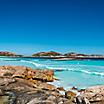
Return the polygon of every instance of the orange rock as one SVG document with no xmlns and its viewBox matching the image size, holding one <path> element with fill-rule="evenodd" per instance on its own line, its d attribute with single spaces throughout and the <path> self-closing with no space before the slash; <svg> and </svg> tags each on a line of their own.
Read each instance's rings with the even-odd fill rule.
<svg viewBox="0 0 104 104">
<path fill-rule="evenodd" d="M 57 89 L 61 91 L 65 91 L 66 90 L 62 87 L 58 87 Z"/>
<path fill-rule="evenodd" d="M 65 93 L 65 97 L 69 99 L 70 100 L 72 100 L 76 95 L 76 94 L 70 91 L 66 91 Z"/>
<path fill-rule="evenodd" d="M 37 87 L 37 85 L 32 82 L 32 81 L 20 78 L 15 78 L 16 81 L 21 82 L 31 87 Z"/>
<path fill-rule="evenodd" d="M 16 77 L 25 78 L 26 74 L 27 76 L 27 71 L 26 67 L 18 66 L 14 67 L 15 69 L 15 74 L 14 72 L 13 77 Z"/>
<path fill-rule="evenodd" d="M 42 83 L 37 87 L 41 89 L 53 91 L 56 90 L 56 87 L 50 84 L 44 83 Z"/>
</svg>

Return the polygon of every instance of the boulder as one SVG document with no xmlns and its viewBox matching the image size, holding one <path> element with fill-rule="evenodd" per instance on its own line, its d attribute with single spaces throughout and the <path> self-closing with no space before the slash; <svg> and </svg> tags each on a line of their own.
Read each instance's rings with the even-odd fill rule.
<svg viewBox="0 0 104 104">
<path fill-rule="evenodd" d="M 0 76 L 12 76 L 14 74 L 15 70 L 14 71 L 13 67 L 9 66 L 0 66 Z"/>
<path fill-rule="evenodd" d="M 22 66 L 15 66 L 14 69 L 15 71 L 12 77 L 14 77 L 25 78 L 26 74 L 27 76 L 28 70 L 26 67 Z"/>
<path fill-rule="evenodd" d="M 89 100 L 86 98 L 82 96 L 77 96 L 74 100 L 75 103 L 78 104 L 90 104 Z"/>
<path fill-rule="evenodd" d="M 51 70 L 36 70 L 38 69 L 33 70 L 30 68 L 29 68 L 22 66 L 0 66 L 0 76 L 7 76 L 17 78 L 31 79 L 38 80 L 44 82 L 50 82 L 54 81 L 53 74 L 54 76 L 54 72 Z"/>
<path fill-rule="evenodd" d="M 32 78 L 38 80 L 40 80 L 44 82 L 50 82 L 54 81 L 53 74 L 54 76 L 54 72 L 51 70 L 36 70 L 35 69 L 34 74 Z"/>
<path fill-rule="evenodd" d="M 0 96 L 4 95 L 3 94 L 3 92 L 0 88 Z"/>
<path fill-rule="evenodd" d="M 54 72 L 51 70 L 33 70 L 30 68 L 29 68 L 22 66 L 0 66 L 0 104 L 73 104 L 72 101 L 73 100 L 72 98 L 76 95 L 70 91 L 66 92 L 66 94 L 64 95 L 60 94 L 60 91 L 65 91 L 64 89 L 60 87 L 61 88 L 56 88 L 56 87 L 52 85 L 47 83 L 48 82 L 54 81 L 53 74 L 54 76 Z"/>
<path fill-rule="evenodd" d="M 72 99 L 76 96 L 76 94 L 70 91 L 66 91 L 65 93 L 65 97 L 69 99 L 69 100 Z"/>
<path fill-rule="evenodd" d="M 14 104 L 16 97 L 13 92 L 9 92 L 7 91 L 2 95 L 0 97 L 0 104 Z"/>
<path fill-rule="evenodd" d="M 45 83 L 41 83 L 38 87 L 38 88 L 46 90 L 50 90 L 53 91 L 58 89 L 54 86 L 50 84 Z"/>
<path fill-rule="evenodd" d="M 62 87 L 61 87 L 56 88 L 60 91 L 64 91 L 66 90 Z"/>
<path fill-rule="evenodd" d="M 86 89 L 84 89 L 86 90 L 81 92 L 81 96 L 82 96 L 88 99 L 90 103 L 94 103 L 95 104 L 97 102 L 98 103 L 99 102 L 99 104 L 100 104 L 100 102 L 104 102 L 104 86 L 103 85 L 101 86 L 93 86 Z M 103 104 L 104 104 L 104 103 L 101 103 Z"/>
<path fill-rule="evenodd" d="M 16 82 L 16 80 L 12 78 L 8 77 L 0 77 L 0 87 L 7 86 L 8 84 Z"/>
</svg>

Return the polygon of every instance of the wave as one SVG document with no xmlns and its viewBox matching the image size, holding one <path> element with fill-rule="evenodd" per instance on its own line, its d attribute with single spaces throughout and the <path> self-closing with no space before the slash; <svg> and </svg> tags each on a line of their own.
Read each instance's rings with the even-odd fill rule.
<svg viewBox="0 0 104 104">
<path fill-rule="evenodd" d="M 20 59 L 0 59 L 0 61 L 20 61 Z"/>
<path fill-rule="evenodd" d="M 37 63 L 32 61 L 20 60 L 22 62 L 26 62 L 32 64 L 36 67 L 38 68 L 45 67 L 47 67 L 45 65 Z"/>
<path fill-rule="evenodd" d="M 79 72 L 92 75 L 104 76 L 104 72 L 91 71 L 85 70 L 75 70 L 69 69 L 69 71 L 78 72 Z"/>
<path fill-rule="evenodd" d="M 67 66 L 67 68 L 65 68 L 65 65 L 61 65 L 64 66 L 64 67 L 55 67 L 55 65 L 50 65 L 49 67 L 48 65 L 40 64 L 32 61 L 25 61 L 25 60 L 21 60 L 22 62 L 27 62 L 33 64 L 35 67 L 37 67 L 37 68 L 46 68 L 46 69 L 50 69 L 55 71 L 73 71 L 73 72 L 81 72 L 81 73 L 90 74 L 90 75 L 98 75 L 98 76 L 104 76 L 104 72 L 90 71 L 89 70 L 75 69 L 79 67 L 88 67 L 88 65 L 69 65 L 69 67 Z M 92 68 L 95 68 L 96 67 L 96 68 L 104 68 L 103 66 L 94 66 L 94 65 L 90 65 L 89 67 L 91 67 L 92 66 Z M 54 67 L 53 66 L 54 66 Z M 70 67 L 70 68 L 69 68 Z"/>
<path fill-rule="evenodd" d="M 33 65 L 35 66 L 33 67 L 39 68 L 43 68 L 50 69 L 56 71 L 70 71 L 83 73 L 87 74 L 100 76 L 104 76 L 104 72 L 102 69 L 102 72 L 98 72 L 100 70 L 98 68 L 103 69 L 104 69 L 104 66 L 100 66 L 90 65 L 78 65 L 80 64 L 76 65 L 50 65 L 40 64 L 33 61 L 25 60 L 12 59 L 8 60 L 10 59 L 2 59 L 4 60 L 0 59 L 0 61 L 19 61 L 29 63 Z M 97 68 L 98 69 L 98 71 L 91 71 L 86 68 Z M 85 67 L 85 70 L 82 69 L 84 69 Z"/>
</svg>

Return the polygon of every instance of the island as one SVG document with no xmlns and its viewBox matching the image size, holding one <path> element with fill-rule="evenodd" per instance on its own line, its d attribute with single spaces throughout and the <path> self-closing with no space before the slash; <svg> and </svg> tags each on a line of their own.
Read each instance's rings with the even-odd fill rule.
<svg viewBox="0 0 104 104">
<path fill-rule="evenodd" d="M 22 57 L 24 55 L 19 55 L 15 53 L 6 51 L 0 51 L 0 56 L 4 57 L 2 56 L 7 57 Z"/>
</svg>

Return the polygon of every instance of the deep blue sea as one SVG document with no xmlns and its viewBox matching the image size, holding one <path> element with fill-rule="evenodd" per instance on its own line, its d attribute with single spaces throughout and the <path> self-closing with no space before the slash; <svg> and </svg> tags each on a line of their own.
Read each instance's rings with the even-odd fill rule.
<svg viewBox="0 0 104 104">
<path fill-rule="evenodd" d="M 97 85 L 101 85 L 104 84 L 104 60 L 79 60 L 81 61 L 77 60 L 63 61 L 57 61 L 49 59 L 43 59 L 27 58 L 2 58 L 1 56 L 0 61 L 0 65 L 10 65 L 21 66 L 25 66 L 30 67 L 35 69 L 36 68 L 43 69 L 41 70 L 46 69 L 50 70 L 51 69 L 55 71 L 55 78 L 56 76 L 59 80 L 60 81 L 56 81 L 52 83 L 57 86 L 61 86 L 65 88 L 66 89 L 67 89 L 73 86 L 80 88 L 85 88 L 91 86 Z"/>
</svg>

